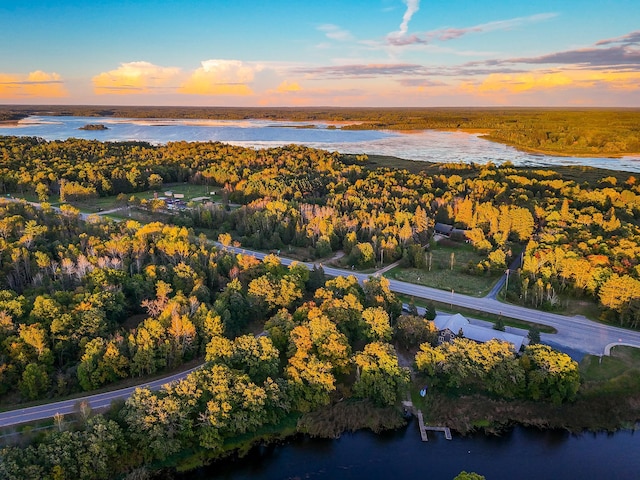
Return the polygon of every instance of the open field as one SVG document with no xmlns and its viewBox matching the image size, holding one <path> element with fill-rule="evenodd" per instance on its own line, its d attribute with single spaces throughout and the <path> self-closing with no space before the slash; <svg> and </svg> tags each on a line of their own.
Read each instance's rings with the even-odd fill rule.
<svg viewBox="0 0 640 480">
<path fill-rule="evenodd" d="M 613 348 L 610 356 L 597 357 L 595 356 L 586 356 L 580 364 L 581 373 L 585 386 L 592 387 L 599 383 L 618 379 L 618 382 L 624 383 L 625 379 L 629 380 L 633 377 L 640 379 L 640 349 L 622 346 L 618 346 Z"/>
<path fill-rule="evenodd" d="M 485 296 L 502 273 L 502 270 L 488 274 L 472 275 L 466 272 L 466 268 L 471 262 L 474 266 L 486 259 L 486 258 L 475 251 L 471 245 L 460 243 L 449 242 L 440 244 L 432 242 L 431 250 L 432 260 L 432 267 L 430 271 L 428 268 L 422 269 L 395 267 L 388 272 L 388 276 L 406 282 L 432 287 L 478 297 Z"/>
</svg>

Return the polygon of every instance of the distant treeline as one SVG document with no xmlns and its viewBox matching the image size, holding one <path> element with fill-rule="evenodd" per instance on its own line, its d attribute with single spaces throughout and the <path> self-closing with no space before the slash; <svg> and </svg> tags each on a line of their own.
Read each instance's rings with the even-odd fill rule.
<svg viewBox="0 0 640 480">
<path fill-rule="evenodd" d="M 324 107 L 290 108 L 172 107 L 46 106 L 0 106 L 0 120 L 10 120 L 36 114 L 44 115 L 104 116 L 142 118 L 218 119 L 224 120 L 261 119 L 296 121 L 321 121 L 354 122 L 341 128 L 350 129 L 391 129 L 395 130 L 456 129 L 486 130 L 488 139 L 521 148 L 547 153 L 570 155 L 620 155 L 640 153 L 640 109 L 602 109 L 466 108 L 346 108 Z"/>
</svg>

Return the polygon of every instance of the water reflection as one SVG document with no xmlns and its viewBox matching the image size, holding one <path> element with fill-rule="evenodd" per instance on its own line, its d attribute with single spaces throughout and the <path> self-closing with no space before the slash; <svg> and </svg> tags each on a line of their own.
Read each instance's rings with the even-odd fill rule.
<svg viewBox="0 0 640 480">
<path fill-rule="evenodd" d="M 173 141 L 218 141 L 246 147 L 263 148 L 275 147 L 295 143 L 344 153 L 388 155 L 413 160 L 450 163 L 457 162 L 484 164 L 489 162 L 500 163 L 508 161 L 515 165 L 532 167 L 566 165 L 587 166 L 640 173 L 640 157 L 624 157 L 619 159 L 601 158 L 560 157 L 525 153 L 508 146 L 480 139 L 479 135 L 452 131 L 427 131 L 408 133 L 363 130 L 359 131 L 343 130 L 322 122 L 278 122 L 262 120 L 225 121 L 213 120 L 176 120 L 172 119 L 146 120 L 103 117 L 54 117 L 41 116 L 24 119 L 16 126 L 0 126 L 0 135 L 38 136 L 48 140 L 65 139 L 70 137 L 108 141 L 125 141 L 134 140 L 162 144 Z M 95 131 L 78 130 L 87 123 L 103 123 L 109 130 Z M 317 128 L 298 128 L 305 126 L 314 126 Z"/>
<path fill-rule="evenodd" d="M 299 437 L 281 445 L 255 448 L 246 458 L 234 461 L 227 460 L 178 478 L 185 479 L 290 479 L 296 478 L 341 479 L 416 478 L 451 479 L 463 470 L 477 472 L 492 480 L 509 479 L 545 479 L 566 478 L 570 479 L 637 478 L 640 470 L 639 438 L 629 431 L 622 431 L 612 435 L 606 433 L 575 435 L 562 431 L 539 431 L 534 429 L 516 428 L 499 437 L 479 434 L 463 438 L 456 436 L 450 441 L 434 436 L 426 443 L 421 442 L 416 423 L 412 422 L 405 428 L 379 436 L 365 431 L 344 435 L 339 439 L 330 441 Z"/>
</svg>

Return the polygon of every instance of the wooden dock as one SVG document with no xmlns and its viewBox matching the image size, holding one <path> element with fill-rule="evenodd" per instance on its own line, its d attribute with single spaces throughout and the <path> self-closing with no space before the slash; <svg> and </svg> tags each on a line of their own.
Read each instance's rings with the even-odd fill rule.
<svg viewBox="0 0 640 480">
<path fill-rule="evenodd" d="M 447 440 L 452 440 L 451 433 L 449 427 L 425 426 L 422 412 L 419 409 L 417 413 L 418 418 L 420 434 L 423 442 L 428 442 L 427 431 L 443 432 Z"/>
</svg>

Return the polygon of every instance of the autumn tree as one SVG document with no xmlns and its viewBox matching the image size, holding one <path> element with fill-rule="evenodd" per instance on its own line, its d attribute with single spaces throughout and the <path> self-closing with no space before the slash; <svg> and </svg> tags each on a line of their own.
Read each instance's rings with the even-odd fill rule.
<svg viewBox="0 0 640 480">
<path fill-rule="evenodd" d="M 354 355 L 354 362 L 357 368 L 357 377 L 354 387 L 354 394 L 361 398 L 369 398 L 381 406 L 389 406 L 394 404 L 403 394 L 409 382 L 409 370 L 399 366 L 395 351 L 390 344 L 379 342 L 366 344 L 363 351 Z"/>
</svg>

